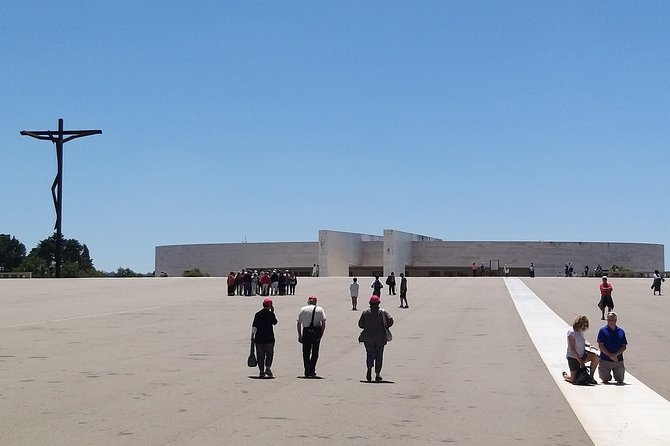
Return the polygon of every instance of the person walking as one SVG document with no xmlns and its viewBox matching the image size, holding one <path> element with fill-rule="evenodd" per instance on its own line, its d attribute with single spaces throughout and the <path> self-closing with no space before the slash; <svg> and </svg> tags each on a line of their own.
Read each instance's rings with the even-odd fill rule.
<svg viewBox="0 0 670 446">
<path fill-rule="evenodd" d="M 357 278 L 353 278 L 353 280 L 349 287 L 350 289 L 350 293 L 352 305 L 352 311 L 356 311 L 357 309 L 357 299 L 359 292 L 359 285 L 357 281 Z"/>
<path fill-rule="evenodd" d="M 661 275 L 658 269 L 656 269 L 655 271 L 654 269 L 653 282 L 651 286 L 651 289 L 653 289 L 653 295 L 656 295 L 657 291 L 659 296 L 661 295 L 661 283 L 665 280 Z"/>
<path fill-rule="evenodd" d="M 388 285 L 389 289 L 389 295 L 394 295 L 397 293 L 395 292 L 396 282 L 394 272 L 390 272 L 392 273 L 387 277 L 386 281 L 386 285 Z"/>
<path fill-rule="evenodd" d="M 274 354 L 275 338 L 273 328 L 278 322 L 274 310 L 273 302 L 271 298 L 267 297 L 263 300 L 263 308 L 255 314 L 252 325 L 251 340 L 255 345 L 259 371 L 259 378 L 272 378 L 273 374 L 271 370 Z"/>
<path fill-rule="evenodd" d="M 602 277 L 602 282 L 599 286 L 601 297 L 598 306 L 600 309 L 602 314 L 601 316 L 601 320 L 605 320 L 605 307 L 610 313 L 614 308 L 614 304 L 612 298 L 612 293 L 613 289 L 612 285 L 608 281 L 607 275 Z"/>
<path fill-rule="evenodd" d="M 326 327 L 326 314 L 322 307 L 317 306 L 317 296 L 309 296 L 307 305 L 301 308 L 297 317 L 297 322 L 298 342 L 302 344 L 302 348 L 304 368 L 304 376 L 308 378 L 317 376 L 316 371 L 316 366 L 319 355 L 320 342 L 325 331 Z"/>
<path fill-rule="evenodd" d="M 401 280 L 400 287 L 400 308 L 409 308 L 407 301 L 407 279 L 404 274 L 405 273 L 400 273 Z M 404 301 L 404 305 L 403 307 L 403 303 Z"/>
<path fill-rule="evenodd" d="M 374 367 L 375 373 L 375 381 L 378 382 L 382 381 L 381 371 L 383 364 L 383 355 L 385 346 L 387 343 L 386 329 L 391 327 L 394 321 L 390 314 L 385 310 L 380 307 L 381 300 L 379 296 L 373 295 L 369 301 L 370 307 L 363 312 L 360 317 L 358 323 L 359 328 L 363 330 L 359 337 L 359 342 L 363 342 L 366 350 L 366 365 L 367 369 L 366 376 L 366 381 L 372 381 L 372 370 Z"/>
<path fill-rule="evenodd" d="M 627 339 L 624 330 L 617 326 L 618 315 L 613 312 L 609 312 L 607 316 L 607 325 L 600 329 L 598 334 L 597 341 L 601 352 L 600 357 L 600 361 L 598 370 L 600 379 L 606 384 L 609 383 L 613 376 L 617 383 L 622 384 L 624 381 L 625 370 L 623 354 L 627 347 Z"/>
</svg>

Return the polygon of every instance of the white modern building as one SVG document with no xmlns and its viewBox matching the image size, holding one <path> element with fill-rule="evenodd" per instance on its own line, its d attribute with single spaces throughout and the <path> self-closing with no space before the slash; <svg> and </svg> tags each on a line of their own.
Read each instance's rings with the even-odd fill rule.
<svg viewBox="0 0 670 446">
<path fill-rule="evenodd" d="M 448 241 L 386 228 L 381 236 L 326 230 L 319 230 L 318 241 L 306 242 L 193 244 L 157 246 L 155 254 L 155 273 L 165 272 L 170 276 L 181 276 L 186 271 L 196 268 L 212 276 L 225 276 L 231 271 L 238 271 L 245 268 L 293 270 L 300 275 L 311 275 L 313 266 L 319 264 L 320 276 L 385 276 L 393 272 L 398 275 L 402 272 L 409 276 L 470 276 L 473 262 L 478 266 L 484 261 L 487 275 L 502 275 L 503 265 L 508 265 L 512 276 L 527 276 L 530 264 L 534 264 L 536 276 L 556 276 L 563 273 L 564 265 L 570 262 L 574 267 L 575 275 L 580 276 L 588 264 L 590 276 L 599 264 L 606 271 L 616 264 L 640 277 L 646 277 L 656 269 L 664 270 L 664 245 L 644 243 L 517 241 Z"/>
</svg>

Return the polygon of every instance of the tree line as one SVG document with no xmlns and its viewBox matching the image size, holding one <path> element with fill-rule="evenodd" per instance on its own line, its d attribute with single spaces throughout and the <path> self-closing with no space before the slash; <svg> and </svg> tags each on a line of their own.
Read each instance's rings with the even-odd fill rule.
<svg viewBox="0 0 670 446">
<path fill-rule="evenodd" d="M 25 245 L 12 235 L 6 234 L 0 234 L 0 271 L 13 272 L 31 272 L 33 277 L 42 278 L 55 277 L 56 235 L 43 239 L 27 254 Z M 61 276 L 65 278 L 94 277 L 135 277 L 153 275 L 136 273 L 128 268 L 119 267 L 116 272 L 108 273 L 98 270 L 94 266 L 88 247 L 77 240 L 63 238 L 62 243 L 62 253 Z"/>
</svg>

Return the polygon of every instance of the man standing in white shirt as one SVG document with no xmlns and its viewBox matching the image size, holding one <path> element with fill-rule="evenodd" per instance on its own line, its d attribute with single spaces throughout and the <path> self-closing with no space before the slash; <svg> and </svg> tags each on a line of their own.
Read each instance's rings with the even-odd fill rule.
<svg viewBox="0 0 670 446">
<path fill-rule="evenodd" d="M 352 311 L 356 311 L 357 309 L 357 299 L 359 292 L 359 285 L 357 282 L 357 278 L 353 278 L 353 282 L 350 285 L 350 293 L 352 304 Z"/>
</svg>

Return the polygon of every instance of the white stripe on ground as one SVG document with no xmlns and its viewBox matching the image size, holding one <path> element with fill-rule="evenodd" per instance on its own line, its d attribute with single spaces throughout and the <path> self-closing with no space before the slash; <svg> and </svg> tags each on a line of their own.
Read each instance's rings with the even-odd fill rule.
<svg viewBox="0 0 670 446">
<path fill-rule="evenodd" d="M 566 335 L 570 326 L 555 313 L 518 278 L 505 278 L 505 283 L 520 316 L 532 341 L 549 371 L 587 433 L 596 446 L 603 445 L 670 445 L 670 402 L 659 395 L 626 371 L 624 383 L 627 385 L 600 385 L 587 387 L 575 386 L 562 380 L 562 371 L 567 370 L 567 361 L 565 357 L 567 345 Z M 629 346 L 635 348 L 634 343 Z"/>
</svg>

